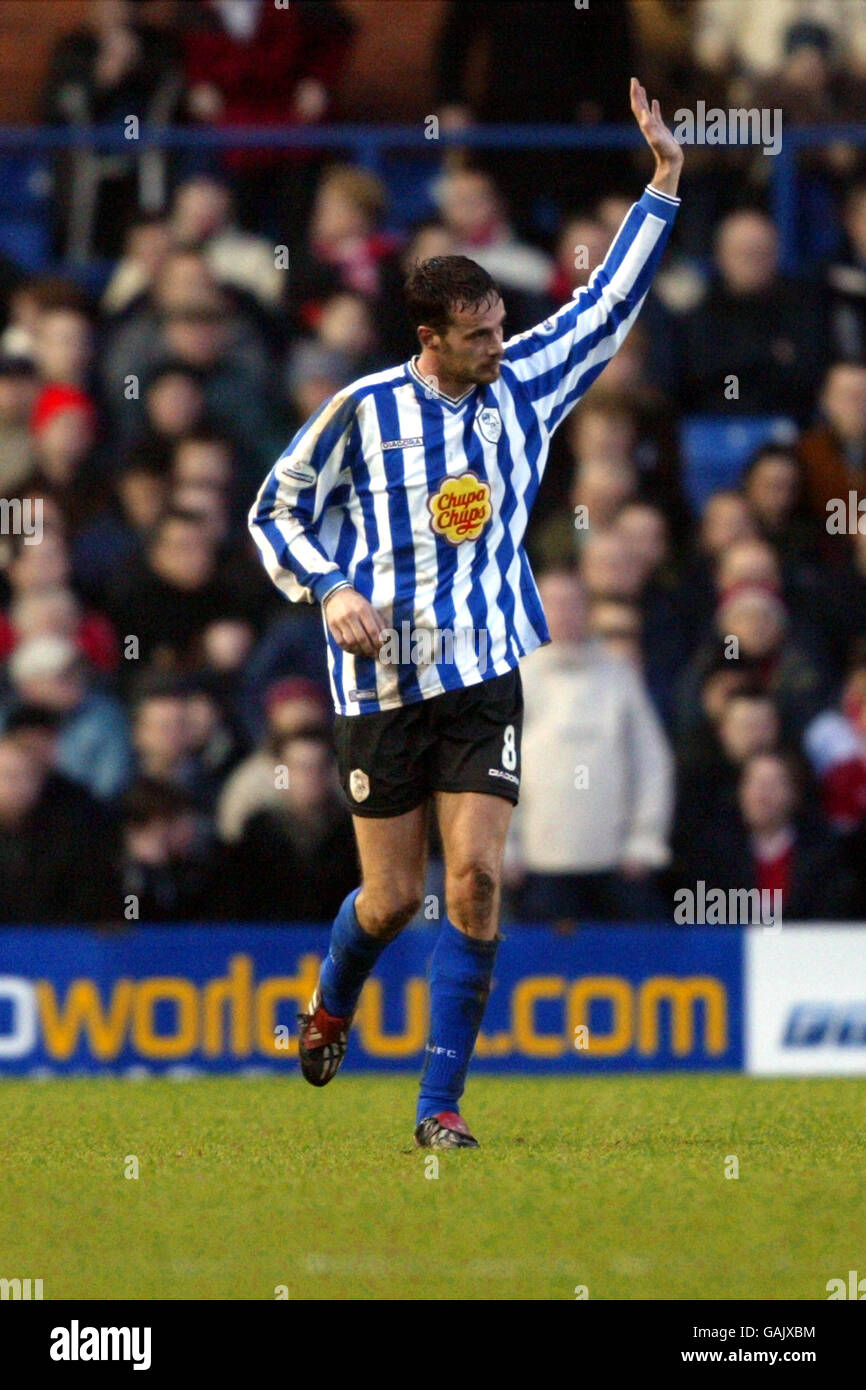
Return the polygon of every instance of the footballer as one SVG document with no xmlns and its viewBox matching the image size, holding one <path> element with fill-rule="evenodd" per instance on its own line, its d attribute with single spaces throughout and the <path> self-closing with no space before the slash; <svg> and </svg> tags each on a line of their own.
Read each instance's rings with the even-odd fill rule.
<svg viewBox="0 0 866 1390">
<path fill-rule="evenodd" d="M 425 881 L 429 814 L 436 812 L 444 855 L 446 909 L 430 964 L 430 1028 L 415 1117 L 415 1141 L 424 1148 L 477 1147 L 459 1104 L 488 996 L 498 943 L 501 866 L 508 823 L 519 792 L 522 704 L 519 660 L 551 639 L 522 541 L 549 453 L 551 436 L 622 343 L 640 311 L 676 216 L 683 151 L 638 80 L 631 79 L 631 110 L 656 160 L 653 178 L 625 218 L 603 263 L 575 297 L 539 326 L 506 340 L 503 295 L 483 268 L 464 256 L 434 257 L 413 267 L 405 292 L 421 351 L 405 364 L 364 377 L 338 392 L 299 430 L 264 482 L 250 513 L 250 527 L 270 576 L 290 600 L 320 604 L 336 715 L 335 736 L 341 783 L 353 817 L 362 880 L 337 913 L 316 991 L 300 1021 L 299 1052 L 302 1075 L 315 1087 L 328 1084 L 340 1068 L 361 990 L 379 956 L 420 909 Z M 413 637 L 409 651 L 392 639 L 403 632 Z M 452 633 L 451 646 L 421 636 Z"/>
</svg>

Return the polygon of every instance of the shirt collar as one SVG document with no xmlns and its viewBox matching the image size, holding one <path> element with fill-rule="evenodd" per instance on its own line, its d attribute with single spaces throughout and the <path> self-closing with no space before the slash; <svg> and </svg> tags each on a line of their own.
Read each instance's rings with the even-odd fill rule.
<svg viewBox="0 0 866 1390">
<path fill-rule="evenodd" d="M 424 388 L 425 392 L 453 406 L 461 403 L 469 397 L 476 389 L 475 385 L 470 386 L 460 397 L 452 397 L 432 386 L 429 381 L 421 375 L 416 365 L 417 355 L 408 362 L 408 370 L 417 384 Z"/>
</svg>

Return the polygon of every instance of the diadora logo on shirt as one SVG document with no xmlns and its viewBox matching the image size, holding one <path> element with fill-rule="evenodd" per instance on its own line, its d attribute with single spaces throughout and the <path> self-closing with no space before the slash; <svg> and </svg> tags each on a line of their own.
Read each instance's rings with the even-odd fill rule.
<svg viewBox="0 0 866 1390">
<path fill-rule="evenodd" d="M 423 445 L 423 437 L 409 437 L 400 439 L 387 441 L 383 441 L 381 447 L 383 452 L 389 450 L 400 448 L 404 448 Z"/>
<path fill-rule="evenodd" d="M 315 468 L 311 465 L 301 461 L 296 461 L 292 463 L 285 463 L 282 467 L 283 476 L 308 485 L 316 484 L 317 476 Z"/>
<path fill-rule="evenodd" d="M 428 498 L 428 507 L 431 513 L 431 527 L 435 534 L 440 535 L 451 544 L 456 545 L 479 537 L 492 516 L 489 485 L 470 471 L 459 476 L 445 478 L 436 493 Z"/>
<path fill-rule="evenodd" d="M 502 430 L 502 423 L 499 411 L 494 408 L 488 407 L 481 410 L 477 417 L 478 430 L 488 442 L 495 443 L 499 440 Z"/>
</svg>

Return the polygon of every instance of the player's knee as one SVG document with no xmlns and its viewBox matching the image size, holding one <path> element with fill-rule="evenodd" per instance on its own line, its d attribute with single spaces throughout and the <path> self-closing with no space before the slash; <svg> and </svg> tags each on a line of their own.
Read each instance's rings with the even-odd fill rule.
<svg viewBox="0 0 866 1390">
<path fill-rule="evenodd" d="M 495 907 L 497 891 L 497 878 L 491 866 L 480 859 L 469 862 L 450 875 L 446 890 L 449 918 L 469 933 L 485 930 L 489 926 Z"/>
<path fill-rule="evenodd" d="M 422 903 L 422 891 L 417 885 L 396 883 L 385 890 L 379 890 L 372 893 L 365 889 L 359 897 L 359 920 L 366 931 L 379 938 L 390 939 L 397 935 L 419 911 Z"/>
</svg>

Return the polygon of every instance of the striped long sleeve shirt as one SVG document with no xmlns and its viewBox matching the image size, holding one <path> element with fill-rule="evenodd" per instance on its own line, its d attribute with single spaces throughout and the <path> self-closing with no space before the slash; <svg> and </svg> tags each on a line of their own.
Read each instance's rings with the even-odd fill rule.
<svg viewBox="0 0 866 1390">
<path fill-rule="evenodd" d="M 330 398 L 296 434 L 267 477 L 250 512 L 249 524 L 269 575 L 291 601 L 322 602 L 337 585 L 349 583 L 383 614 L 389 630 L 377 660 L 343 652 L 323 622 L 333 699 L 337 712 L 352 715 L 397 708 L 509 672 L 523 656 L 551 639 L 523 543 L 526 526 L 545 469 L 552 434 L 615 353 L 637 317 L 663 252 L 680 200 L 648 187 L 628 212 L 604 260 L 581 290 L 548 320 L 506 341 L 499 378 L 451 400 L 420 375 L 415 360 L 359 379 Z"/>
</svg>

